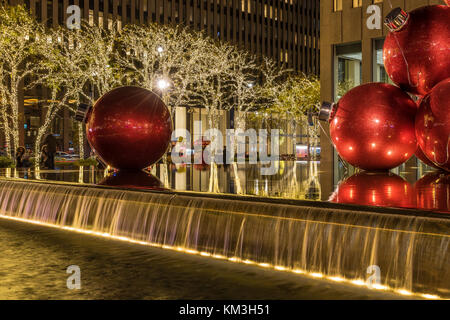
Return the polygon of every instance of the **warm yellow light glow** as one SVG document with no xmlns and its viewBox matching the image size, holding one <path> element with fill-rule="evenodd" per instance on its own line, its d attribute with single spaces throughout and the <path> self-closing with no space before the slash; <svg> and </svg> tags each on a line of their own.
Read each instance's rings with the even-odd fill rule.
<svg viewBox="0 0 450 320">
<path fill-rule="evenodd" d="M 168 88 L 170 85 L 168 81 L 164 79 L 161 79 L 157 81 L 157 85 L 160 90 L 164 90 Z"/>
<path fill-rule="evenodd" d="M 260 263 L 257 265 L 265 268 L 267 268 L 271 266 L 271 265 L 267 263 Z"/>
<path fill-rule="evenodd" d="M 285 267 L 281 266 L 276 266 L 273 268 L 280 271 L 284 271 L 287 270 Z"/>
<path fill-rule="evenodd" d="M 306 272 L 303 270 L 297 269 L 293 269 L 292 272 L 298 274 L 303 274 Z"/>
<path fill-rule="evenodd" d="M 361 286 L 366 284 L 363 280 L 359 279 L 355 279 L 357 280 L 352 280 L 349 282 L 355 285 Z"/>
<path fill-rule="evenodd" d="M 387 290 L 388 288 L 387 286 L 378 284 L 373 284 L 371 287 L 371 288 L 379 290 Z"/>
<path fill-rule="evenodd" d="M 405 289 L 400 289 L 395 291 L 400 294 L 409 296 L 412 295 L 412 292 L 409 291 Z"/>
<path fill-rule="evenodd" d="M 337 282 L 341 282 L 346 280 L 345 279 L 338 276 L 333 276 L 335 277 L 327 277 L 327 279 Z"/>
<path fill-rule="evenodd" d="M 440 299 L 437 295 L 427 294 L 422 294 L 421 296 L 426 299 Z"/>
<path fill-rule="evenodd" d="M 323 276 L 323 274 L 321 273 L 310 273 L 309 275 L 316 278 L 322 278 Z"/>
</svg>

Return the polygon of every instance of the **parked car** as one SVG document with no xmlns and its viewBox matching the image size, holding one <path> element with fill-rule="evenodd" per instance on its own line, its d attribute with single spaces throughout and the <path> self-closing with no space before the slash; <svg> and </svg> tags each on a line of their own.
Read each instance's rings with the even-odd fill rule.
<svg viewBox="0 0 450 320">
<path fill-rule="evenodd" d="M 55 161 L 60 162 L 72 162 L 79 159 L 79 157 L 74 157 L 74 155 L 71 155 L 65 152 L 61 151 L 57 151 L 55 155 Z"/>
</svg>

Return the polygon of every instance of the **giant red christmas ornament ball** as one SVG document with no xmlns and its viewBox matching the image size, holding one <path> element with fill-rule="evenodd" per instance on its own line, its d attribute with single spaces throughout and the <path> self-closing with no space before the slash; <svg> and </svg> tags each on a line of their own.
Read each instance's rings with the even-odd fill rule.
<svg viewBox="0 0 450 320">
<path fill-rule="evenodd" d="M 142 88 L 129 86 L 114 89 L 103 96 L 96 102 L 92 109 L 87 115 L 86 124 L 87 138 L 91 146 L 104 162 L 117 169 L 135 170 L 144 168 L 158 161 L 166 151 L 170 142 L 172 130 L 172 123 L 169 110 L 157 95 L 150 91 Z"/>
<path fill-rule="evenodd" d="M 450 174 L 446 174 L 441 172 L 434 172 L 424 176 L 420 180 L 416 182 L 415 186 L 415 190 L 417 202 L 417 208 L 438 211 L 446 212 L 450 212 Z"/>
<path fill-rule="evenodd" d="M 416 104 L 407 94 L 397 87 L 389 84 L 379 83 L 369 83 L 352 89 L 343 96 L 337 103 L 327 107 L 332 109 L 329 118 L 331 139 L 337 151 L 342 158 L 353 166 L 369 171 L 380 170 L 387 170 L 398 166 L 413 156 L 417 148 L 414 126 L 415 115 L 417 110 Z M 324 119 L 327 103 L 323 104 L 319 118 Z"/>
<path fill-rule="evenodd" d="M 433 167 L 439 169 L 432 161 L 427 158 L 427 157 L 423 152 L 420 146 L 418 146 L 415 155 L 418 159 L 427 165 L 431 167 Z M 419 107 L 423 99 L 423 97 L 418 97 L 417 102 L 416 100 L 417 107 Z"/>
<path fill-rule="evenodd" d="M 415 206 L 415 199 L 412 186 L 402 178 L 392 173 L 376 173 L 360 172 L 340 182 L 330 201 L 338 203 L 377 206 L 402 207 L 410 208 Z"/>
<path fill-rule="evenodd" d="M 416 133 L 419 145 L 428 159 L 441 168 L 450 171 L 450 77 L 436 85 L 428 95 L 424 97 L 420 105 L 416 118 Z"/>
<path fill-rule="evenodd" d="M 386 24 L 391 31 L 385 39 L 383 53 L 385 68 L 392 81 L 408 92 L 424 95 L 430 91 L 434 85 L 450 76 L 450 7 L 442 5 L 433 5 L 419 8 L 408 13 L 398 8 L 394 9 L 386 18 Z"/>
</svg>

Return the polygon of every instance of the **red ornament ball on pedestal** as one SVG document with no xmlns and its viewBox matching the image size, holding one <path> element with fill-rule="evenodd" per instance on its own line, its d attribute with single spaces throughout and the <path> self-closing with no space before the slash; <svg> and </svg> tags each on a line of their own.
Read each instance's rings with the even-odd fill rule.
<svg viewBox="0 0 450 320">
<path fill-rule="evenodd" d="M 138 170 L 146 167 L 158 161 L 166 151 L 170 142 L 172 130 L 172 123 L 169 110 L 157 95 L 150 91 L 139 87 L 120 87 L 108 92 L 97 101 L 87 116 L 86 126 L 87 138 L 91 146 L 104 162 L 117 169 Z"/>
<path fill-rule="evenodd" d="M 417 110 L 415 102 L 405 93 L 397 87 L 389 84 L 379 83 L 369 83 L 352 89 L 343 96 L 338 103 L 334 105 L 329 119 L 332 142 L 340 156 L 346 161 L 352 165 L 368 171 L 387 170 L 398 166 L 413 156 L 417 148 L 414 126 L 415 115 Z"/>
<path fill-rule="evenodd" d="M 415 203 L 413 188 L 409 183 L 402 178 L 392 173 L 375 173 L 361 172 L 350 177 L 340 182 L 330 201 L 338 203 L 377 206 L 404 207 L 414 207 Z"/>
<path fill-rule="evenodd" d="M 391 31 L 386 38 L 384 45 L 383 54 L 386 71 L 392 81 L 408 92 L 416 94 L 425 95 L 439 82 L 450 77 L 450 7 L 441 5 L 422 7 L 407 13 L 399 8 L 393 10 L 386 18 L 386 24 Z"/>
<path fill-rule="evenodd" d="M 433 89 L 421 102 L 416 118 L 416 133 L 419 145 L 428 159 L 432 161 L 435 165 L 450 172 L 450 78 L 437 84 Z"/>
</svg>

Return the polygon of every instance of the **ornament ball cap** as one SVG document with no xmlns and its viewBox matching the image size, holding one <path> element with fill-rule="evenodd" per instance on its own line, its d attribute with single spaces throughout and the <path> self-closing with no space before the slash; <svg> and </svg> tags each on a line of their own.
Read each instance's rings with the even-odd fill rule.
<svg viewBox="0 0 450 320">
<path fill-rule="evenodd" d="M 384 23 L 391 32 L 395 32 L 399 31 L 405 26 L 408 21 L 409 17 L 409 14 L 401 8 L 399 7 L 398 7 L 394 9 L 385 17 Z"/>
</svg>

